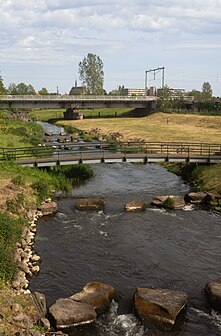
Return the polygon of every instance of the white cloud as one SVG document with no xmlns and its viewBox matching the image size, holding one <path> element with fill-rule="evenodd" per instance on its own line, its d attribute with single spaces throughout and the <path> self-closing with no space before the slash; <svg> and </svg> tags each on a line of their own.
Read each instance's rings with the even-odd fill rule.
<svg viewBox="0 0 221 336">
<path fill-rule="evenodd" d="M 219 41 L 221 32 L 221 22 L 219 17 L 221 10 L 221 0 L 154 0 L 80 0 L 0 0 L 1 29 L 0 34 L 0 59 L 2 64 L 30 63 L 41 64 L 63 64 L 70 63 L 73 59 L 78 60 L 85 56 L 87 52 L 94 52 L 103 55 L 109 65 L 113 61 L 121 64 L 136 67 L 136 53 L 145 66 L 148 57 L 148 64 L 152 64 L 158 60 L 154 55 L 154 50 L 159 53 L 172 51 L 173 58 L 175 50 L 188 50 L 193 53 L 200 50 L 220 51 Z"/>
</svg>

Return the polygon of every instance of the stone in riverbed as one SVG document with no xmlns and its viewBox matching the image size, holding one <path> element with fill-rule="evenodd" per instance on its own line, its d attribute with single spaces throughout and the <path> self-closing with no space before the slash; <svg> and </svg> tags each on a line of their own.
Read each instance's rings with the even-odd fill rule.
<svg viewBox="0 0 221 336">
<path fill-rule="evenodd" d="M 56 202 L 48 202 L 50 203 L 43 202 L 39 208 L 39 209 L 42 213 L 43 216 L 48 215 L 50 215 L 56 213 L 58 210 L 58 206 Z"/>
<path fill-rule="evenodd" d="M 55 325 L 57 329 L 63 329 L 74 328 L 72 327 L 93 323 L 95 320 L 97 315 L 95 311 L 91 305 L 79 302 L 74 301 L 69 298 L 61 298 L 56 301 L 56 303 L 52 305 L 49 309 L 50 318 Z"/>
<path fill-rule="evenodd" d="M 125 211 L 130 212 L 137 212 L 144 211 L 146 209 L 146 205 L 144 201 L 142 200 L 134 200 L 132 201 L 131 201 L 125 204 Z"/>
<path fill-rule="evenodd" d="M 152 200 L 151 204 L 157 206 L 167 208 L 176 209 L 180 209 L 184 208 L 185 204 L 183 197 L 179 196 L 155 196 Z"/>
<path fill-rule="evenodd" d="M 114 297 L 114 288 L 111 286 L 107 284 L 99 282 L 91 282 L 87 284 L 87 285 L 83 287 L 82 291 L 71 296 L 70 299 L 74 300 L 75 301 L 85 303 L 91 305 L 95 310 L 97 314 L 101 314 L 107 311 L 110 307 L 110 303 Z"/>
<path fill-rule="evenodd" d="M 218 311 L 221 311 L 221 277 L 220 279 L 214 280 L 207 283 L 205 289 L 206 294 L 209 302 L 212 308 Z"/>
<path fill-rule="evenodd" d="M 75 208 L 79 210 L 102 210 L 104 208 L 105 204 L 103 199 L 99 198 L 79 198 L 75 200 Z"/>
<path fill-rule="evenodd" d="M 208 193 L 202 192 L 191 192 L 185 195 L 185 201 L 189 203 L 196 204 L 202 204 L 211 203 L 209 202 L 213 199 L 212 198 Z"/>
<path fill-rule="evenodd" d="M 187 296 L 185 293 L 167 289 L 137 288 L 134 295 L 134 306 L 137 313 L 139 317 L 144 323 L 150 320 L 156 321 L 166 325 L 174 325 L 176 321 L 177 317 L 181 311 L 185 309 L 187 304 Z"/>
</svg>

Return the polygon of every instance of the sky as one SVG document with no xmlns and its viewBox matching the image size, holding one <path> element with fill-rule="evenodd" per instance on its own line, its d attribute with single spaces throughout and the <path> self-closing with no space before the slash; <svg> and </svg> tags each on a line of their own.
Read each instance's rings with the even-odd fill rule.
<svg viewBox="0 0 221 336">
<path fill-rule="evenodd" d="M 146 71 L 160 67 L 165 67 L 165 84 L 173 88 L 185 89 L 189 91 L 193 89 L 201 90 L 203 82 L 210 82 L 214 96 L 221 96 L 221 0 L 73 0 L 0 0 L 0 72 L 6 87 L 11 83 L 21 83 L 32 84 L 37 91 L 45 87 L 51 92 L 69 93 L 76 80 L 80 83 L 78 73 L 79 63 L 89 53 L 93 53 L 100 57 L 104 65 L 104 87 L 107 92 L 116 88 L 120 85 L 131 88 L 144 88 Z M 148 73 L 147 80 L 148 86 L 160 87 L 162 82 L 162 71 L 158 71 L 154 79 L 153 73 Z"/>
</svg>

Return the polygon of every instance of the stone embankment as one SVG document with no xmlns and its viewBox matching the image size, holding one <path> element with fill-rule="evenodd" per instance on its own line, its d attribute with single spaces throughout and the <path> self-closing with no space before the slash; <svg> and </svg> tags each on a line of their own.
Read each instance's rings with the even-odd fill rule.
<svg viewBox="0 0 221 336">
<path fill-rule="evenodd" d="M 37 227 L 36 223 L 39 217 L 46 215 L 52 214 L 57 212 L 58 208 L 57 204 L 49 199 L 47 201 L 42 203 L 39 209 L 30 211 L 27 214 L 28 220 L 30 225 L 24 229 L 21 241 L 17 244 L 14 257 L 19 269 L 16 276 L 11 284 L 11 288 L 6 291 L 5 298 L 5 302 L 0 309 L 0 333 L 5 334 L 5 330 L 10 324 L 10 335 L 23 336 L 39 336 L 47 334 L 51 327 L 49 320 L 46 317 L 47 312 L 46 307 L 46 300 L 44 295 L 37 292 L 31 293 L 29 289 L 29 283 L 32 276 L 37 275 L 40 270 L 40 266 L 41 258 L 34 252 L 34 244 Z M 53 331 L 50 335 L 57 335 Z M 44 330 L 40 332 L 38 328 Z"/>
</svg>

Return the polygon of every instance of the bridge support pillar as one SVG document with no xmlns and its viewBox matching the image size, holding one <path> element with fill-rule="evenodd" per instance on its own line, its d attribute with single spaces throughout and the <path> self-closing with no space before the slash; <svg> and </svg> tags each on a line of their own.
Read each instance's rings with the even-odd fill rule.
<svg viewBox="0 0 221 336">
<path fill-rule="evenodd" d="M 148 103 L 147 101 L 147 105 L 146 108 L 137 108 L 133 110 L 133 117 L 143 117 L 148 115 L 156 111 L 156 101 L 149 101 Z"/>
<path fill-rule="evenodd" d="M 64 113 L 64 119 L 67 120 L 78 120 L 83 119 L 83 113 L 79 111 L 80 110 L 75 107 L 72 106 L 68 107 Z"/>
</svg>

